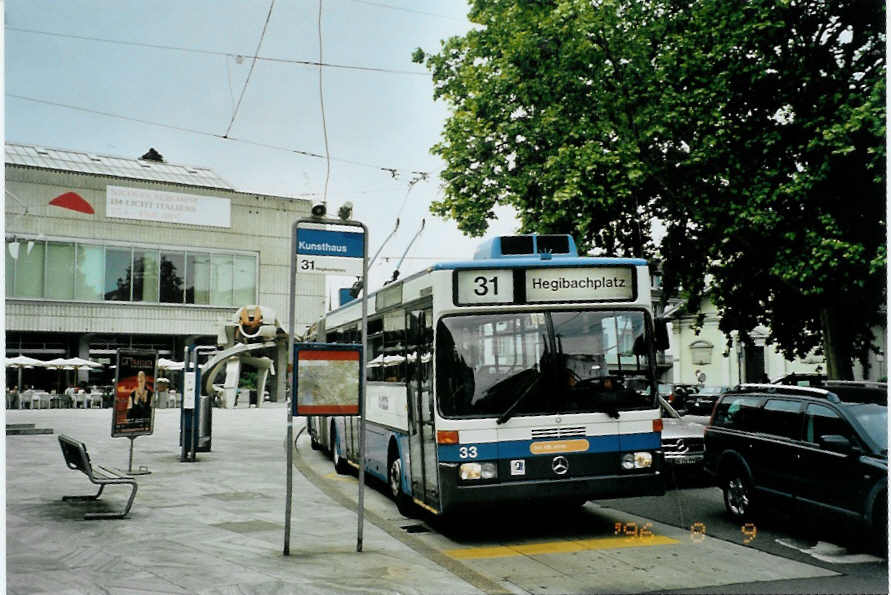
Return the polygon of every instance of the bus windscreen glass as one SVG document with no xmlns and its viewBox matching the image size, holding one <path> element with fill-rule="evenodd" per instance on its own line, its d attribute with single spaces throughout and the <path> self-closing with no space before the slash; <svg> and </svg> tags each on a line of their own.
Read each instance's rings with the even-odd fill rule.
<svg viewBox="0 0 891 595">
<path fill-rule="evenodd" d="M 437 394 L 441 414 L 446 417 L 497 417 L 503 422 L 512 416 L 599 412 L 617 416 L 619 411 L 655 408 L 655 394 L 650 366 L 644 312 L 630 310 L 614 311 L 567 310 L 451 316 L 439 320 L 437 332 Z"/>
</svg>

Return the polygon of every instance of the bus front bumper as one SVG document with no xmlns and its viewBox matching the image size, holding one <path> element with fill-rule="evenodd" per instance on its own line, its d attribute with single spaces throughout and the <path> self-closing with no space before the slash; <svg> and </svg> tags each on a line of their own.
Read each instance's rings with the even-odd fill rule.
<svg viewBox="0 0 891 595">
<path fill-rule="evenodd" d="M 509 502 L 557 500 L 582 501 L 625 497 L 660 496 L 665 494 L 665 484 L 661 469 L 657 469 L 650 473 L 603 475 L 561 479 L 543 479 L 474 484 L 457 481 L 457 464 L 440 463 L 441 494 L 443 511 L 460 506 Z"/>
</svg>

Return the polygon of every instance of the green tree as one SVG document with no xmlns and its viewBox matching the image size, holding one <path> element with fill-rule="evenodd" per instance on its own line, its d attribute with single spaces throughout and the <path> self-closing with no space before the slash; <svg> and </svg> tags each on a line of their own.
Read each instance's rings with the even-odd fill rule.
<svg viewBox="0 0 891 595">
<path fill-rule="evenodd" d="M 693 311 L 708 290 L 722 314 L 721 330 L 746 333 L 759 324 L 770 328 L 772 340 L 789 356 L 822 348 L 832 377 L 851 377 L 854 358 L 864 359 L 884 302 L 885 238 L 885 64 L 884 5 L 879 2 L 804 0 L 474 0 L 468 16 L 478 27 L 444 42 L 438 54 L 414 53 L 433 73 L 435 98 L 446 100 L 452 112 L 433 152 L 444 159 L 444 197 L 432 206 L 435 214 L 453 218 L 467 234 L 482 235 L 497 204 L 515 207 L 524 231 L 573 233 L 582 246 L 617 255 L 661 255 L 668 292 L 680 288 Z M 668 227 L 659 247 L 649 238 L 654 218 Z"/>
</svg>

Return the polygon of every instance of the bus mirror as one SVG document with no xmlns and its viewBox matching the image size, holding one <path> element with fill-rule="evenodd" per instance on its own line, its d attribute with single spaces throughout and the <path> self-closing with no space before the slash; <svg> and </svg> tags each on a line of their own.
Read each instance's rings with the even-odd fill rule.
<svg viewBox="0 0 891 595">
<path fill-rule="evenodd" d="M 636 356 L 643 356 L 647 355 L 647 348 L 644 339 L 643 335 L 639 335 L 634 341 L 633 346 L 633 354 Z"/>
<path fill-rule="evenodd" d="M 671 319 L 659 317 L 655 321 L 655 346 L 657 350 L 662 351 L 668 350 L 670 346 L 667 326 Z"/>
</svg>

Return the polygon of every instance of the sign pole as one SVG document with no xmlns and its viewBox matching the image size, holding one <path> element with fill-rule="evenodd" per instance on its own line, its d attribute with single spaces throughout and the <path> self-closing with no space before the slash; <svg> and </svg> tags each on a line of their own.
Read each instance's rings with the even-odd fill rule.
<svg viewBox="0 0 891 595">
<path fill-rule="evenodd" d="M 362 351 L 360 357 L 360 435 L 358 506 L 357 552 L 362 552 L 363 547 L 365 466 L 366 436 L 366 409 L 365 405 L 366 397 L 366 385 L 365 381 L 367 352 L 367 306 L 368 284 L 368 230 L 364 224 L 360 224 L 364 233 L 363 267 L 362 284 Z"/>
<path fill-rule="evenodd" d="M 285 525 L 283 555 L 289 555 L 290 532 L 293 490 L 293 428 L 293 411 L 296 400 L 294 376 L 295 372 L 294 349 L 294 338 L 296 310 L 296 277 L 299 246 L 298 235 L 300 223 L 306 223 L 329 226 L 356 227 L 362 228 L 362 281 L 363 285 L 362 308 L 362 353 L 360 357 L 360 431 L 357 551 L 362 552 L 363 543 L 364 507 L 365 427 L 365 385 L 364 378 L 366 361 L 367 335 L 368 230 L 364 223 L 351 220 L 328 219 L 323 217 L 298 218 L 292 225 L 291 236 L 289 291 L 288 354 L 288 375 L 292 379 L 291 392 L 292 403 L 287 412 L 286 443 L 287 456 Z M 340 255 L 327 255 L 323 240 L 308 248 L 308 256 L 301 261 L 301 270 L 317 273 L 329 272 L 334 274 L 350 270 L 351 265 L 341 269 L 335 268 L 354 257 Z M 315 233 L 320 230 L 309 230 Z"/>
<path fill-rule="evenodd" d="M 289 259 L 290 263 L 289 286 L 289 306 L 288 317 L 289 321 L 288 336 L 288 355 L 287 378 L 292 376 L 294 368 L 294 338 L 296 299 L 295 290 L 295 284 L 297 257 L 297 233 L 298 225 L 304 219 L 299 219 L 292 224 Z M 292 441 L 293 427 L 293 414 L 292 409 L 293 403 L 290 403 L 287 410 L 286 440 L 285 444 L 287 453 L 286 460 L 286 501 L 283 555 L 289 556 L 289 550 L 292 502 L 292 481 L 293 447 Z M 291 401 L 295 398 L 293 391 L 293 386 L 291 386 Z"/>
</svg>

